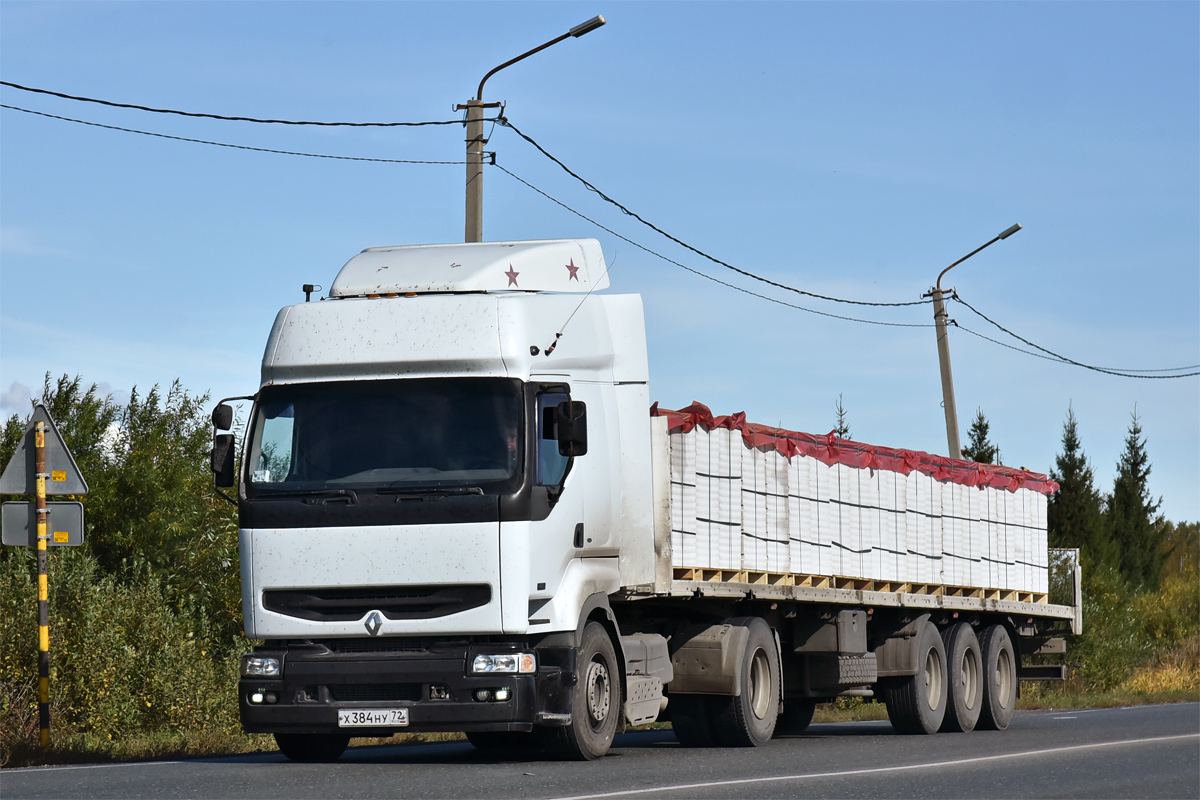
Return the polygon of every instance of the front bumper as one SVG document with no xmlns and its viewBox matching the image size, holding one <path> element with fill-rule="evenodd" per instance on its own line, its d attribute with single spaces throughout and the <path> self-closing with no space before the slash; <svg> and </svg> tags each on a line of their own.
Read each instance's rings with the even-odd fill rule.
<svg viewBox="0 0 1200 800">
<path fill-rule="evenodd" d="M 564 725 L 570 722 L 572 688 L 576 680 L 573 648 L 545 648 L 536 650 L 539 668 L 535 674 L 471 674 L 468 670 L 476 654 L 529 651 L 525 642 L 452 643 L 424 642 L 385 652 L 355 652 L 356 639 L 319 644 L 305 643 L 258 648 L 256 654 L 280 658 L 283 673 L 277 678 L 243 677 L 238 684 L 242 726 L 249 733 L 351 733 L 356 736 L 388 736 L 396 732 L 473 731 L 530 731 L 534 725 Z M 338 727 L 338 710 L 407 708 L 409 725 L 400 727 Z M 477 700 L 476 691 L 508 689 L 507 700 Z M 388 643 L 388 639 L 363 640 L 373 646 Z"/>
</svg>

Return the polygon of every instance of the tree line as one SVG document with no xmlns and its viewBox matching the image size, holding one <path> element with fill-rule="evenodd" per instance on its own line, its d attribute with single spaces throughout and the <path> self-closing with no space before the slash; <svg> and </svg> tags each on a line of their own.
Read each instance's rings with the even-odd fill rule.
<svg viewBox="0 0 1200 800">
<path fill-rule="evenodd" d="M 1048 473 L 1061 487 L 1049 500 L 1047 514 L 1049 545 L 1054 548 L 1079 548 L 1085 574 L 1098 570 L 1113 570 L 1133 591 L 1157 591 L 1164 575 L 1193 571 L 1200 546 L 1200 523 L 1171 523 L 1160 512 L 1162 498 L 1154 499 L 1149 488 L 1151 465 L 1144 432 L 1135 406 L 1126 435 L 1111 492 L 1106 493 L 1097 488 L 1095 471 L 1084 453 L 1073 408 L 1069 407 L 1063 428 L 1061 449 Z M 1000 448 L 990 439 L 990 424 L 981 407 L 975 413 L 962 454 L 965 459 L 983 464 L 1002 464 Z M 835 404 L 835 432 L 842 438 L 850 439 L 848 416 L 840 394 Z"/>
</svg>

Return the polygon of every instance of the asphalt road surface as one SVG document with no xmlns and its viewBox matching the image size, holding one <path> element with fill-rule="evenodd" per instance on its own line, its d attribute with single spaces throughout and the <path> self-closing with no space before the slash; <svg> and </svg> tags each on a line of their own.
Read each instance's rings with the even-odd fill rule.
<svg viewBox="0 0 1200 800">
<path fill-rule="evenodd" d="M 15 769 L 0 771 L 0 798 L 455 798 L 540 800 L 552 798 L 1044 798 L 1200 798 L 1200 703 L 1082 711 L 1018 713 L 1008 731 L 910 736 L 895 735 L 886 721 L 813 725 L 804 735 L 781 739 L 758 749 L 683 749 L 668 730 L 620 735 L 608 757 L 589 763 L 546 762 L 518 753 L 486 754 L 465 743 L 351 748 L 337 764 L 294 764 L 275 754 L 164 762 Z"/>
</svg>

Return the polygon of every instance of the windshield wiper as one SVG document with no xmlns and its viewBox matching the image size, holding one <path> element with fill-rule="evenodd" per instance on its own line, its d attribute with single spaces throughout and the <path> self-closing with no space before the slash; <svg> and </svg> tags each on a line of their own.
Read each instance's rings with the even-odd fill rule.
<svg viewBox="0 0 1200 800">
<path fill-rule="evenodd" d="M 282 491 L 258 490 L 253 499 L 299 499 L 306 500 L 310 498 L 324 498 L 345 497 L 353 504 L 358 504 L 358 498 L 354 491 L 347 489 L 314 489 L 312 490 L 286 490 Z"/>
<path fill-rule="evenodd" d="M 431 486 L 429 487 L 387 487 L 376 490 L 377 494 L 417 496 L 462 495 L 484 495 L 483 489 L 479 487 L 457 486 L 445 487 Z"/>
</svg>

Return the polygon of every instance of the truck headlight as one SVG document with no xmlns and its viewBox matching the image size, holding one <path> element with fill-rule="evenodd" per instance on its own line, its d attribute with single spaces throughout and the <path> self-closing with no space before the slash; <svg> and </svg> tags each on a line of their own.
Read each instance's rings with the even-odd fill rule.
<svg viewBox="0 0 1200 800">
<path fill-rule="evenodd" d="M 536 659 L 533 653 L 521 653 L 517 654 L 479 655 L 475 657 L 472 666 L 472 673 L 519 673 L 524 674 L 536 672 Z"/>
<path fill-rule="evenodd" d="M 275 678 L 281 676 L 281 666 L 279 658 L 248 655 L 243 657 L 241 664 L 241 676 L 246 677 L 258 677 Z"/>
</svg>

